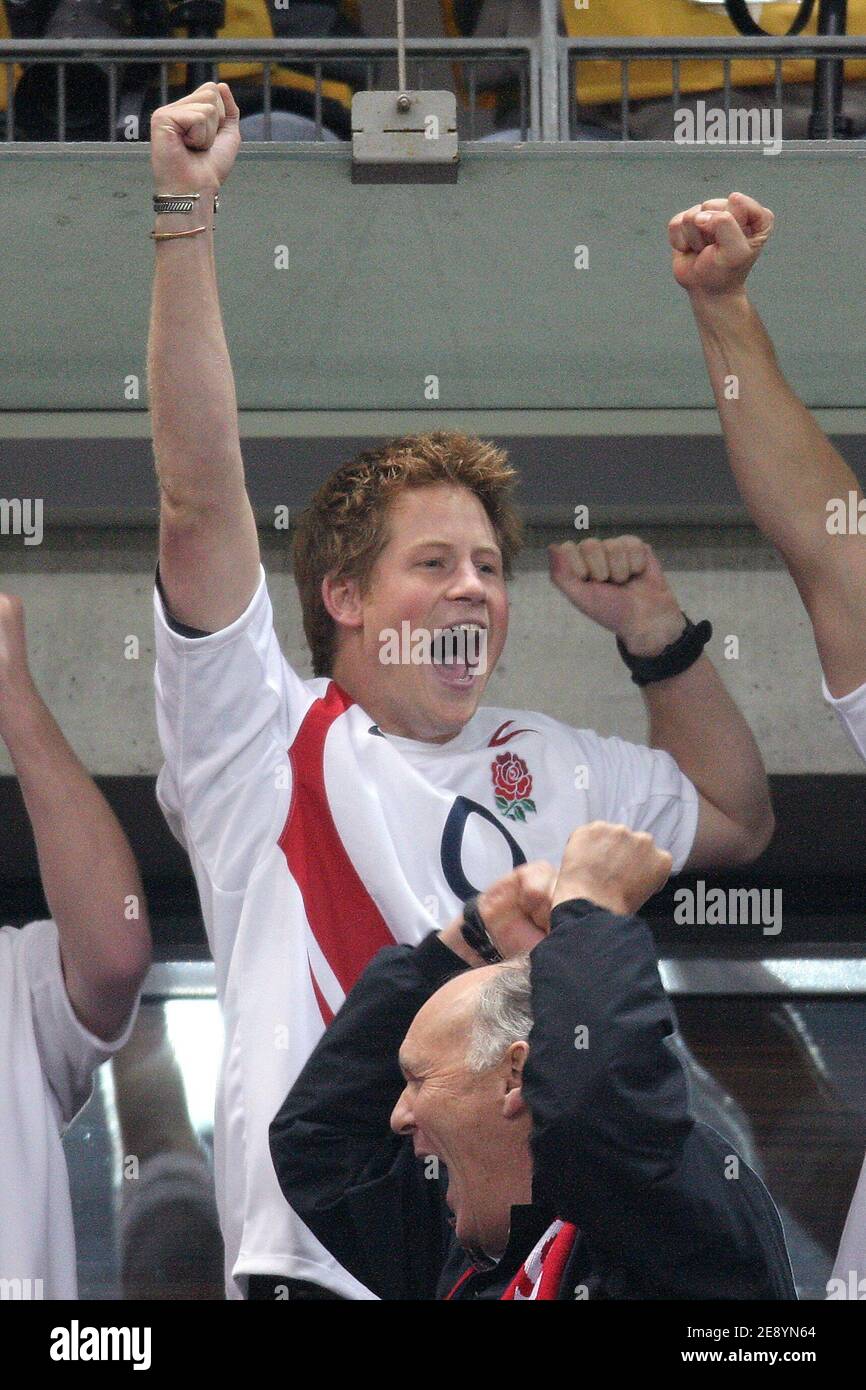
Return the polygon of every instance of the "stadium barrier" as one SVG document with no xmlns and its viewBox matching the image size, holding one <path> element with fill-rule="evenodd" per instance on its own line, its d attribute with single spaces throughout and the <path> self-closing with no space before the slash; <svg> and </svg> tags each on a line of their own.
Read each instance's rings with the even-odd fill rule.
<svg viewBox="0 0 866 1390">
<path fill-rule="evenodd" d="M 604 61 L 619 64 L 621 92 L 620 140 L 631 142 L 629 118 L 635 98 L 629 83 L 634 63 L 645 61 L 670 64 L 672 110 L 681 101 L 681 67 L 684 62 L 722 63 L 725 83 L 717 96 L 726 115 L 731 111 L 732 64 L 742 59 L 763 59 L 772 65 L 776 104 L 782 106 L 785 61 L 816 62 L 825 89 L 823 137 L 836 140 L 830 96 L 836 68 L 845 61 L 866 59 L 866 36 L 761 38 L 725 38 L 577 39 L 558 35 L 549 0 L 544 0 L 539 35 L 520 38 L 415 38 L 406 41 L 408 80 L 413 90 L 455 85 L 459 93 L 460 138 L 474 140 L 485 67 L 513 63 L 519 103 L 518 129 L 521 140 L 567 141 L 573 139 L 578 117 L 579 66 Z M 224 68 L 241 63 L 262 65 L 261 99 L 265 141 L 271 137 L 274 102 L 274 68 L 289 66 L 310 76 L 316 139 L 324 139 L 323 106 L 324 69 L 337 63 L 364 68 L 366 91 L 380 86 L 382 65 L 397 60 L 397 40 L 355 37 L 334 39 L 219 40 L 132 40 L 0 40 L 0 62 L 6 78 L 7 102 L 3 131 L 6 142 L 16 141 L 16 82 L 23 68 L 37 63 L 55 69 L 55 139 L 64 143 L 68 134 L 67 69 L 87 64 L 102 67 L 107 75 L 106 141 L 125 139 L 119 72 L 133 65 L 154 66 L 154 106 L 179 94 L 170 77 L 180 63 L 219 78 Z"/>
</svg>

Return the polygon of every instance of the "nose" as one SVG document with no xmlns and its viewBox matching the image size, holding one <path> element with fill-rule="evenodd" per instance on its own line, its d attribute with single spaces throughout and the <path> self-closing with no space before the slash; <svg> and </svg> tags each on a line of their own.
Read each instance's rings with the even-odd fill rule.
<svg viewBox="0 0 866 1390">
<path fill-rule="evenodd" d="M 415 1128 L 411 1107 L 408 1096 L 408 1087 L 405 1087 L 392 1112 L 390 1119 L 390 1127 L 395 1134 L 402 1136 L 407 1136 L 412 1134 Z"/>
<path fill-rule="evenodd" d="M 475 602 L 484 602 L 487 596 L 487 592 L 481 576 L 471 558 L 467 557 L 456 569 L 449 593 L 449 598 L 468 600 Z"/>
</svg>

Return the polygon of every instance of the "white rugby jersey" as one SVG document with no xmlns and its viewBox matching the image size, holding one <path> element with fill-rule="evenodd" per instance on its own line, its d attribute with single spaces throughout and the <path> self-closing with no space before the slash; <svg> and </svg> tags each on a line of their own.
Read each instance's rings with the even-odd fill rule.
<svg viewBox="0 0 866 1390">
<path fill-rule="evenodd" d="M 138 1006 L 117 1040 L 107 1042 L 90 1033 L 75 1014 L 64 983 L 57 927 L 52 920 L 40 920 L 22 928 L 0 927 L 0 1299 L 73 1299 L 77 1297 L 76 1260 L 70 1191 L 61 1135 L 90 1097 L 95 1069 L 123 1046 L 131 1034 Z"/>
<path fill-rule="evenodd" d="M 828 688 L 826 679 L 822 677 L 822 693 L 825 700 L 834 710 L 841 725 L 863 760 L 866 761 L 866 683 L 841 697 L 833 697 Z"/>
<path fill-rule="evenodd" d="M 168 626 L 159 593 L 155 590 L 157 723 L 165 761 L 157 782 L 157 797 L 173 832 L 190 853 L 224 1013 L 225 1043 L 215 1118 L 215 1171 L 230 1297 L 243 1296 L 244 1276 L 255 1273 L 311 1280 L 349 1297 L 373 1297 L 335 1262 L 289 1209 L 279 1189 L 268 1148 L 268 1126 L 324 1028 L 371 957 L 388 943 L 416 944 L 454 919 L 466 897 L 487 887 L 517 864 L 541 858 L 558 863 L 570 833 L 580 824 L 601 818 L 651 832 L 680 870 L 693 843 L 698 813 L 697 791 L 667 753 L 568 727 L 539 713 L 481 708 L 453 741 L 440 746 L 382 734 L 371 719 L 331 678 L 302 680 L 284 660 L 275 633 L 264 571 L 247 610 L 228 627 L 206 637 L 184 637 Z"/>
</svg>

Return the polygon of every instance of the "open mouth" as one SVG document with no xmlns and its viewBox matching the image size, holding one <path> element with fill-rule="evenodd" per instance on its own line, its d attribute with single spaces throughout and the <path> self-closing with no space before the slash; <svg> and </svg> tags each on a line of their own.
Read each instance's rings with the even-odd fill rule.
<svg viewBox="0 0 866 1390">
<path fill-rule="evenodd" d="M 431 640 L 430 659 L 437 678 L 451 689 L 469 689 L 486 670 L 487 642 L 487 629 L 479 624 L 467 623 L 434 630 Z"/>
</svg>

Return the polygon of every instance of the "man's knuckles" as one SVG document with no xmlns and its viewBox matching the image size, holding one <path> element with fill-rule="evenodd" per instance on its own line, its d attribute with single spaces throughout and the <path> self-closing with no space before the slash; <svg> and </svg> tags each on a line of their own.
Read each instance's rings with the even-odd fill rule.
<svg viewBox="0 0 866 1390">
<path fill-rule="evenodd" d="M 589 572 L 589 577 L 596 580 L 624 583 L 645 569 L 647 561 L 647 547 L 639 538 L 632 536 L 623 536 L 601 541 L 595 538 L 588 538 L 578 544 L 577 553 L 583 563 L 583 568 Z"/>
<path fill-rule="evenodd" d="M 209 97 L 194 93 L 190 96 L 158 108 L 153 112 L 150 123 L 152 133 L 172 128 L 186 130 L 200 120 L 217 127 L 224 114 L 224 105 L 221 97 L 215 89 L 214 95 Z"/>
</svg>

